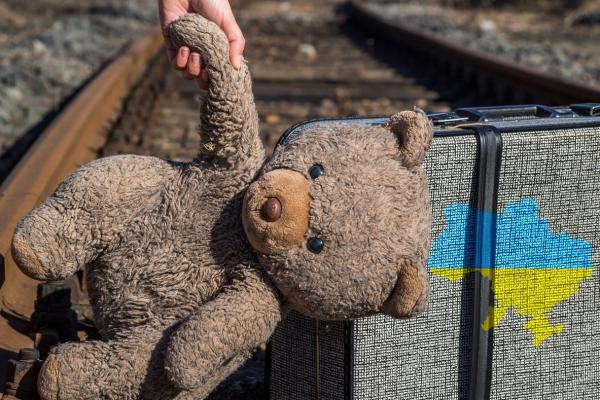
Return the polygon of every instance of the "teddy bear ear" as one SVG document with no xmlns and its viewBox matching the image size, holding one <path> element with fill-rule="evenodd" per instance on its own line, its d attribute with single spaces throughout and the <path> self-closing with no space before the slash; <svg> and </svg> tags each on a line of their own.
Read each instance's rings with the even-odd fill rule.
<svg viewBox="0 0 600 400">
<path fill-rule="evenodd" d="M 433 127 L 425 112 L 415 107 L 414 111 L 403 111 L 395 114 L 384 124 L 384 128 L 386 128 L 392 132 L 397 136 L 399 142 L 401 159 L 404 165 L 409 168 L 417 166 L 421 164 L 431 143 L 433 135 Z"/>
</svg>

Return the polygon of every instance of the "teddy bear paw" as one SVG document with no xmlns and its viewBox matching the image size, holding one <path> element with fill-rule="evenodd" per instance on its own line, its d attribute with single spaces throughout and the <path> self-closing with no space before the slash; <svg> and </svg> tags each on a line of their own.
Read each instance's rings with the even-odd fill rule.
<svg viewBox="0 0 600 400">
<path fill-rule="evenodd" d="M 51 353 L 47 358 L 40 371 L 37 384 L 39 394 L 42 400 L 58 400 L 58 362 L 55 355 Z"/>
</svg>

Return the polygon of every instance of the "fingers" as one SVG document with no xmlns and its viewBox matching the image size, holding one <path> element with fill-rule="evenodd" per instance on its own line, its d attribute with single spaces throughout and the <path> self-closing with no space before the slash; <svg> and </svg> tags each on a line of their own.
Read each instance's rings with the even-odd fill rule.
<svg viewBox="0 0 600 400">
<path fill-rule="evenodd" d="M 189 48 L 184 46 L 184 47 L 179 48 L 176 55 L 174 59 L 174 67 L 179 70 L 184 70 L 189 62 L 190 52 Z"/>
<path fill-rule="evenodd" d="M 175 68 L 181 70 L 184 78 L 188 80 L 196 80 L 198 86 L 204 90 L 208 89 L 208 76 L 207 71 L 202 68 L 202 59 L 200 54 L 195 52 L 189 52 L 189 48 L 185 47 L 181 47 L 177 52 L 174 63 Z"/>
<path fill-rule="evenodd" d="M 159 15 L 161 27 L 162 28 L 165 45 L 169 61 L 175 66 L 175 59 L 179 50 L 174 46 L 169 37 L 168 28 L 170 24 L 178 19 L 187 12 L 187 7 L 184 1 L 159 0 Z"/>
<path fill-rule="evenodd" d="M 201 66 L 202 68 L 200 54 L 196 53 L 197 52 L 192 52 L 187 60 L 186 59 L 187 64 L 184 69 L 183 74 L 184 78 L 189 80 L 199 78 L 201 71 Z"/>
<path fill-rule="evenodd" d="M 235 69 L 239 69 L 242 64 L 242 56 L 245 46 L 245 39 L 240 28 L 237 23 L 233 14 L 231 7 L 227 1 L 219 2 L 206 2 L 198 1 L 189 3 L 191 10 L 200 14 L 217 24 L 224 32 L 229 42 L 230 50 L 230 62 Z M 202 68 L 201 55 L 190 51 L 189 47 L 174 48 L 168 35 L 165 30 L 165 42 L 168 56 L 174 68 L 181 71 L 185 79 L 191 80 L 195 79 L 198 85 L 202 89 L 207 89 L 208 85 L 208 76 Z M 164 30 L 172 22 L 182 15 L 190 11 L 189 7 L 183 8 L 175 2 L 168 2 L 164 0 L 159 0 L 161 22 Z"/>
</svg>

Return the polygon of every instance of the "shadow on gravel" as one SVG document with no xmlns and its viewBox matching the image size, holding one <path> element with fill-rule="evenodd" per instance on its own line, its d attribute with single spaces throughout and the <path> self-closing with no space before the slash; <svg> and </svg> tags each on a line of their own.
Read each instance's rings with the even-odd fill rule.
<svg viewBox="0 0 600 400">
<path fill-rule="evenodd" d="M 438 93 L 437 101 L 446 102 L 452 109 L 467 106 L 485 106 L 501 103 L 508 104 L 514 102 L 509 93 L 503 91 L 492 82 L 485 81 L 478 82 L 474 72 L 461 69 L 454 69 L 442 59 L 436 59 L 423 52 L 419 52 L 413 48 L 399 44 L 382 36 L 373 29 L 369 32 L 357 19 L 349 5 L 345 4 L 338 7 L 336 12 L 346 17 L 339 28 L 341 33 L 345 35 L 358 47 L 380 62 L 393 69 L 400 75 L 412 80 L 419 85 L 430 91 Z"/>
</svg>

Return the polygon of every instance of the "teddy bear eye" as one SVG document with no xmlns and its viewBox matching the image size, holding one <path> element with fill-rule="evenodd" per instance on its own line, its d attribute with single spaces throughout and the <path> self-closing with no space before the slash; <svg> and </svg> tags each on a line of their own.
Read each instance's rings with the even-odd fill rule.
<svg viewBox="0 0 600 400">
<path fill-rule="evenodd" d="M 308 240 L 307 245 L 308 249 L 312 252 L 316 254 L 320 253 L 323 250 L 324 246 L 324 241 L 321 239 L 317 237 L 313 237 Z"/>
<path fill-rule="evenodd" d="M 314 164 L 309 170 L 309 174 L 312 179 L 315 179 L 323 175 L 324 174 L 324 170 L 323 166 L 319 164 Z"/>
</svg>

